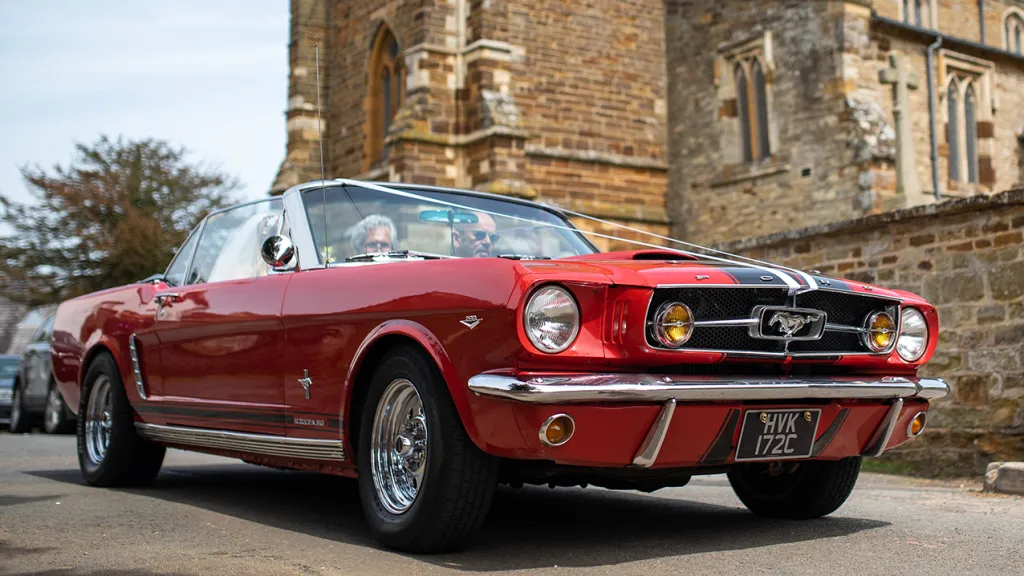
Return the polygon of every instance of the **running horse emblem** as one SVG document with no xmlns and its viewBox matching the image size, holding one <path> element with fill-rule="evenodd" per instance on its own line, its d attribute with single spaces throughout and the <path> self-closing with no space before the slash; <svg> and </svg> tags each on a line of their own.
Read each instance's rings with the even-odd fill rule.
<svg viewBox="0 0 1024 576">
<path fill-rule="evenodd" d="M 782 333 L 785 338 L 791 338 L 805 326 L 818 321 L 822 316 L 814 314 L 804 315 L 781 311 L 774 313 L 769 322 L 769 326 L 774 326 L 778 323 L 778 331 Z"/>
</svg>

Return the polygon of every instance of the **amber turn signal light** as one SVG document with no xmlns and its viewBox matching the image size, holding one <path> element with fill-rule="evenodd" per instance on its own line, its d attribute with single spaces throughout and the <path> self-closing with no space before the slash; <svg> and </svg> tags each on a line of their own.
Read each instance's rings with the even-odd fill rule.
<svg viewBox="0 0 1024 576">
<path fill-rule="evenodd" d="M 539 437 L 542 443 L 548 446 L 560 446 L 568 442 L 574 434 L 575 426 L 573 419 L 568 414 L 557 414 L 548 418 L 541 426 L 539 432 Z"/>
<path fill-rule="evenodd" d="M 918 412 L 912 419 L 908 425 L 907 432 L 908 437 L 917 437 L 924 429 L 926 424 L 927 416 L 926 412 Z"/>
<path fill-rule="evenodd" d="M 896 332 L 896 325 L 892 316 L 886 312 L 875 312 L 869 316 L 866 322 L 864 337 L 865 342 L 869 349 L 874 352 L 881 352 L 889 349 L 895 340 Z"/>
</svg>

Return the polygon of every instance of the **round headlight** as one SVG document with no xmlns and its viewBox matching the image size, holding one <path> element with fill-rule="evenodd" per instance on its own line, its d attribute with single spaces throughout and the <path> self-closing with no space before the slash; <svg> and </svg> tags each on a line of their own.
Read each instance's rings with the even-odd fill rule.
<svg viewBox="0 0 1024 576">
<path fill-rule="evenodd" d="M 869 315 L 865 324 L 866 331 L 864 340 L 869 349 L 875 352 L 881 352 L 890 349 L 893 342 L 896 336 L 896 325 L 891 315 L 886 312 L 876 312 Z"/>
<path fill-rule="evenodd" d="M 897 343 L 897 351 L 902 359 L 909 362 L 915 362 L 922 357 L 927 347 L 928 339 L 928 328 L 923 314 L 915 308 L 905 308 L 902 313 L 900 334 Z"/>
<path fill-rule="evenodd" d="M 668 348 L 677 348 L 685 344 L 693 334 L 694 322 L 692 311 L 685 304 L 674 302 L 666 302 L 659 307 L 654 317 L 654 333 L 660 343 Z"/>
<path fill-rule="evenodd" d="M 569 347 L 577 336 L 580 326 L 580 314 L 575 300 L 567 290 L 558 286 L 550 285 L 537 290 L 529 300 L 525 309 L 524 327 L 529 340 L 541 351 L 547 353 L 558 353 Z"/>
</svg>

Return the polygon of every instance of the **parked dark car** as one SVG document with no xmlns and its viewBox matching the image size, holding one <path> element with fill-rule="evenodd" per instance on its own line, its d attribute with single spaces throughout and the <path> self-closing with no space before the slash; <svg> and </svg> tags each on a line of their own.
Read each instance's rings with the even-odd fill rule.
<svg viewBox="0 0 1024 576">
<path fill-rule="evenodd" d="M 0 355 L 0 423 L 5 423 L 9 421 L 14 383 L 17 372 L 20 359 L 16 356 L 12 355 Z"/>
<path fill-rule="evenodd" d="M 51 434 L 68 433 L 74 430 L 75 415 L 67 406 L 53 379 L 50 352 L 50 340 L 53 324 L 52 313 L 40 326 L 32 337 L 21 358 L 20 367 L 15 374 L 8 421 L 9 430 L 13 433 L 22 433 L 29 432 L 34 424 L 41 419 L 43 430 Z"/>
</svg>

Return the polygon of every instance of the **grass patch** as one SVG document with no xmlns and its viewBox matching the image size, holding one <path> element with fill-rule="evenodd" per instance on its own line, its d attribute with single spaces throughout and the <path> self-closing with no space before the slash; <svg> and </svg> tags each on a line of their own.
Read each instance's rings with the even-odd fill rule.
<svg viewBox="0 0 1024 576">
<path fill-rule="evenodd" d="M 861 470 L 865 472 L 905 476 L 927 476 L 935 474 L 923 474 L 921 468 L 905 461 L 901 461 L 875 458 L 864 458 L 862 462 Z"/>
</svg>

